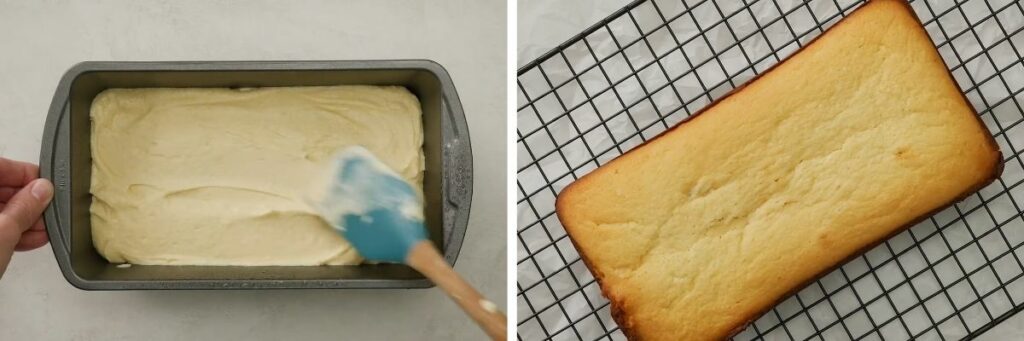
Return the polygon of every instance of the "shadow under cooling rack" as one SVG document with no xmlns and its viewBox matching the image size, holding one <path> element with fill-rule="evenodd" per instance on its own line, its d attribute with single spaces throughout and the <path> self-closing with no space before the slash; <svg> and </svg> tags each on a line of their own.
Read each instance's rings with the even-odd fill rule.
<svg viewBox="0 0 1024 341">
<path fill-rule="evenodd" d="M 660 133 L 792 53 L 860 5 L 861 1 L 822 0 L 798 1 L 696 1 L 636 1 L 538 59 L 523 66 L 518 73 L 518 307 L 519 340 L 623 340 L 600 290 L 553 213 L 557 193 L 577 178 Z M 1024 114 L 1022 108 L 1024 81 L 1024 8 L 1017 0 L 916 1 L 911 4 L 960 86 L 1000 145 L 1006 165 L 1001 178 L 982 190 L 851 261 L 779 304 L 738 335 L 735 339 L 802 340 L 900 340 L 921 338 L 947 340 L 972 338 L 1024 308 L 1024 219 L 1021 212 L 1024 204 L 1024 166 L 1018 150 L 1024 148 Z"/>
</svg>

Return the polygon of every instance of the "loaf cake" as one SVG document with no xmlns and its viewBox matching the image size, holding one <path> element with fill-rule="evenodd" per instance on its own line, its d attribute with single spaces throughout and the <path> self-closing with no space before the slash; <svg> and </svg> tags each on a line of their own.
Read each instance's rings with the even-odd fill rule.
<svg viewBox="0 0 1024 341">
<path fill-rule="evenodd" d="M 775 304 L 846 261 L 991 182 L 1002 169 L 999 149 L 954 81 L 918 19 L 905 1 L 877 0 L 867 2 L 789 58 L 664 133 L 591 172 L 561 191 L 556 204 L 558 217 L 611 304 L 613 317 L 630 340 L 716 340 L 732 336 Z"/>
</svg>

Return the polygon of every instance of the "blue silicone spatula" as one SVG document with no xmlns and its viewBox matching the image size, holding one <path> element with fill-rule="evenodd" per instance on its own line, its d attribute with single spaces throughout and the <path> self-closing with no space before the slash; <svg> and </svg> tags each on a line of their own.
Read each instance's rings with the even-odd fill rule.
<svg viewBox="0 0 1024 341">
<path fill-rule="evenodd" d="M 338 154 L 333 161 L 326 185 L 327 192 L 320 196 L 315 205 L 324 219 L 349 241 L 363 257 L 370 261 L 404 263 L 415 269 L 431 280 L 447 293 L 493 340 L 506 340 L 506 316 L 454 271 L 428 239 L 422 216 L 423 207 L 422 200 L 413 187 L 363 147 L 350 147 Z"/>
</svg>

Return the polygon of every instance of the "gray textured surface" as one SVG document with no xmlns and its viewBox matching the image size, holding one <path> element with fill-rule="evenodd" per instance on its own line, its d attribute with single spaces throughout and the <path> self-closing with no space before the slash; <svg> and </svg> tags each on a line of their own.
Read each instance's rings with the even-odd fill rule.
<svg viewBox="0 0 1024 341">
<path fill-rule="evenodd" d="M 53 2 L 0 2 L 0 44 L 4 49 L 0 78 L 0 156 L 36 162 L 45 114 L 59 77 L 70 65 L 83 60 L 269 60 L 430 58 L 445 65 L 461 95 L 473 141 L 475 188 L 470 225 L 456 269 L 504 309 L 506 292 L 505 191 L 505 3 L 501 1 L 466 1 L 422 2 L 415 1 L 293 2 L 251 1 L 187 1 L 174 3 L 145 1 Z M 68 285 L 60 275 L 49 247 L 16 255 L 0 286 L 0 339 L 78 340 L 285 339 L 478 339 L 484 336 L 439 290 L 332 290 L 141 292 L 83 292 Z"/>
<path fill-rule="evenodd" d="M 873 328 L 874 323 L 886 321 L 879 334 L 865 334 L 866 339 L 905 339 L 902 323 L 915 332 L 931 326 L 926 313 L 938 320 L 951 316 L 922 339 L 959 339 L 967 333 L 960 321 L 973 329 L 1024 301 L 1024 283 L 1019 264 L 1012 261 L 1023 253 L 1020 248 L 1006 256 L 1007 245 L 998 237 L 1004 234 L 1013 246 L 1024 240 L 1024 221 L 1011 203 L 1024 201 L 1020 185 L 1007 192 L 998 182 L 980 192 L 988 204 L 981 210 L 976 196 L 893 238 L 889 243 L 899 255 L 893 256 L 884 245 L 853 261 L 798 294 L 805 303 L 817 302 L 803 315 L 800 301 L 788 299 L 775 309 L 785 318 L 795 316 L 786 324 L 787 330 L 778 327 L 778 316 L 771 312 L 755 323 L 768 340 L 799 339 L 814 332 L 811 322 L 831 327 L 822 333 L 825 340 L 847 339 L 847 328 L 855 335 Z M 558 57 L 542 64 L 548 80 L 535 69 L 518 79 L 532 96 L 533 106 L 518 113 L 518 129 L 524 135 L 546 124 L 547 129 L 518 143 L 519 183 L 530 195 L 518 208 L 520 234 L 518 284 L 531 289 L 518 296 L 520 333 L 525 339 L 538 339 L 557 332 L 553 339 L 597 338 L 613 327 L 604 298 L 567 240 L 556 218 L 540 218 L 553 210 L 553 194 L 545 190 L 548 181 L 568 172 L 560 157 L 547 157 L 536 162 L 523 152 L 528 146 L 536 156 L 561 146 L 559 155 L 581 165 L 575 176 L 591 171 L 590 149 L 603 164 L 620 152 L 609 148 L 617 143 L 626 151 L 642 141 L 633 136 L 639 129 L 646 140 L 664 130 L 657 113 L 644 100 L 640 82 L 652 93 L 666 82 L 654 66 L 614 87 L 625 103 L 640 103 L 625 114 L 609 120 L 623 106 L 611 95 L 592 99 L 609 130 L 595 129 L 573 144 L 567 142 L 581 134 L 564 120 L 554 119 L 565 112 L 551 96 L 537 101 L 540 94 L 572 77 L 572 73 Z M 998 141 L 1008 162 L 1002 178 L 1008 187 L 1024 178 L 1015 152 L 1022 149 L 1023 130 L 1006 126 L 1024 119 L 1019 105 L 1024 79 L 1024 65 L 1016 58 L 1024 52 L 1024 8 L 1019 1 L 998 0 L 982 1 L 918 0 L 912 6 L 925 21 L 959 3 L 963 11 L 952 10 L 927 28 L 934 41 L 946 41 L 940 26 L 951 36 L 971 26 L 976 27 L 939 50 L 950 67 L 986 48 L 990 51 L 953 72 L 962 89 L 978 89 L 967 94 L 991 131 L 1008 131 Z M 651 104 L 659 107 L 669 126 L 711 101 L 703 95 L 705 85 L 724 83 L 709 96 L 718 97 L 732 86 L 725 81 L 730 78 L 738 84 L 754 75 L 744 68 L 751 63 L 735 49 L 725 50 L 735 40 L 722 24 L 716 8 L 730 14 L 743 5 L 737 1 L 654 0 L 670 19 L 684 3 L 694 9 L 668 27 L 681 39 L 698 36 L 695 22 L 706 30 L 711 49 L 698 38 L 680 49 L 697 63 L 720 53 L 717 59 L 729 75 L 720 71 L 714 61 L 691 70 L 676 52 L 662 59 L 669 75 L 688 75 L 672 83 L 684 99 L 695 98 L 681 111 L 669 96 L 655 96 Z M 519 65 L 523 65 L 624 6 L 629 0 L 602 0 L 588 8 L 588 1 L 552 1 L 520 0 L 518 11 Z M 746 1 L 766 32 L 743 42 L 743 50 L 754 58 L 770 53 L 766 39 L 779 49 L 780 43 L 794 40 L 784 23 L 766 24 L 800 1 Z M 653 60 L 643 43 L 627 48 L 624 57 L 611 58 L 601 63 L 615 81 Z M 649 4 L 632 11 L 641 28 L 653 33 L 647 38 L 655 51 L 668 51 L 677 48 L 670 36 L 653 28 L 661 22 Z M 1013 317 L 980 336 L 979 340 L 1014 340 L 1024 338 L 1024 313 Z M 633 23 L 624 16 L 608 25 L 623 46 L 640 37 Z M 596 63 L 579 43 L 565 50 L 568 61 L 577 73 Z M 589 43 L 599 56 L 607 56 L 617 48 L 605 30 L 587 36 Z M 810 9 L 819 20 L 837 12 L 833 4 L 852 6 L 854 0 L 810 1 Z M 558 90 L 558 97 L 570 108 L 588 99 L 573 83 Z M 798 34 L 816 26 L 805 10 L 785 16 Z M 595 126 L 600 120 L 584 107 L 569 116 L 582 131 Z M 740 38 L 759 29 L 743 14 L 727 24 Z M 608 87 L 606 81 L 585 74 L 579 78 L 591 96 Z M 949 296 L 937 294 L 918 307 L 905 308 L 919 302 L 911 293 L 911 287 L 926 296 L 945 286 Z M 908 280 L 895 263 L 912 273 L 930 264 L 936 271 L 920 272 Z M 558 191 L 573 178 L 553 180 L 552 192 Z M 1008 68 L 1004 75 L 974 86 L 1001 68 Z M 527 300 L 537 309 L 547 309 L 536 318 L 524 305 Z M 756 65 L 759 72 L 777 61 L 769 57 Z M 847 316 L 839 325 L 830 304 Z M 798 47 L 791 43 L 779 55 L 783 58 Z M 750 327 L 738 339 L 748 339 L 757 333 Z M 985 20 L 993 9 L 1001 9 L 996 20 Z M 966 305 L 978 298 L 975 289 L 985 297 L 981 304 Z M 1004 254 L 988 268 L 985 258 Z M 821 290 L 832 292 L 832 298 L 823 302 Z M 517 108 L 529 103 L 521 94 Z M 893 304 L 903 318 L 894 320 Z M 964 248 L 950 257 L 949 248 Z M 620 332 L 611 332 L 612 339 L 622 339 Z M 866 309 L 858 302 L 863 300 L 872 300 Z M 798 39 L 806 43 L 816 32 Z M 920 247 L 913 247 L 913 238 L 920 238 Z M 976 243 L 972 234 L 986 236 Z M 966 277 L 958 265 L 973 273 Z M 1000 233 L 990 233 L 998 223 Z M 868 267 L 879 267 L 869 276 Z M 993 290 L 1002 283 L 1007 290 Z M 1012 32 L 1009 41 L 1002 30 Z M 968 218 L 959 219 L 958 209 Z"/>
</svg>

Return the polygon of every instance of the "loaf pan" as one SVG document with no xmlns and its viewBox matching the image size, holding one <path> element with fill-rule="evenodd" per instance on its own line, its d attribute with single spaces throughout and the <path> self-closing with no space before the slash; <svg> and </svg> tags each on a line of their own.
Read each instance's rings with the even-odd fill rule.
<svg viewBox="0 0 1024 341">
<path fill-rule="evenodd" d="M 272 61 L 188 62 L 82 62 L 67 71 L 58 84 L 45 125 L 40 160 L 40 174 L 55 184 L 55 198 L 44 214 L 47 232 L 61 272 L 73 286 L 87 290 L 182 289 L 343 288 L 425 288 L 433 285 L 418 273 L 405 265 L 389 264 L 338 266 L 169 266 L 135 265 L 121 269 L 100 256 L 91 240 L 90 212 L 91 194 L 90 107 L 95 96 L 107 88 L 165 88 L 326 86 L 333 85 L 397 85 L 406 87 L 420 99 L 423 115 L 425 170 L 424 174 L 425 216 L 429 237 L 440 249 L 449 263 L 455 264 L 467 226 L 472 194 L 472 162 L 469 136 L 462 106 L 450 77 L 441 65 L 428 60 L 382 60 L 378 61 Z"/>
</svg>

